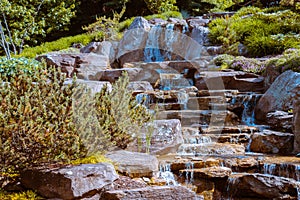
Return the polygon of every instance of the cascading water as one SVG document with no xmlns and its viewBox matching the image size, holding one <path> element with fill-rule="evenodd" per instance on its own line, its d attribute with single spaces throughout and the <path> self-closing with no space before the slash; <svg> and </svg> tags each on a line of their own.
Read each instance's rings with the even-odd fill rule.
<svg viewBox="0 0 300 200">
<path fill-rule="evenodd" d="M 174 174 L 171 171 L 171 165 L 168 163 L 163 163 L 165 164 L 161 164 L 159 168 L 160 169 L 159 174 L 159 178 L 161 178 L 165 180 L 167 185 L 174 185 L 174 186 L 178 185 L 177 180 L 176 182 Z"/>
<path fill-rule="evenodd" d="M 193 183 L 194 173 L 193 171 L 194 167 L 194 163 L 192 162 L 187 162 L 185 165 L 186 171 L 187 169 L 185 176 L 185 184 L 188 185 L 192 184 Z M 189 169 L 190 171 L 190 172 L 188 171 Z"/>
<path fill-rule="evenodd" d="M 164 61 L 164 57 L 161 53 L 160 49 L 159 38 L 163 29 L 162 29 L 160 25 L 156 25 L 150 29 L 146 43 L 146 45 L 144 51 L 144 61 L 147 62 L 160 62 Z"/>
<path fill-rule="evenodd" d="M 258 95 L 254 94 L 255 93 L 250 93 L 250 94 L 245 96 L 242 103 L 244 107 L 244 109 L 242 115 L 242 123 L 249 126 L 255 126 L 255 114 L 254 110 L 256 103 L 258 99 Z"/>
<path fill-rule="evenodd" d="M 271 163 L 273 164 L 265 163 L 264 162 L 263 171 L 264 174 L 274 175 L 275 170 L 276 168 L 276 164 Z"/>
</svg>

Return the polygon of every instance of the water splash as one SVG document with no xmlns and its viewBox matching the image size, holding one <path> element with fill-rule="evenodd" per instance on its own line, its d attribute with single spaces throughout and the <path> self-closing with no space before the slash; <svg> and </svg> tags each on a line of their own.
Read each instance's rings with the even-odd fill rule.
<svg viewBox="0 0 300 200">
<path fill-rule="evenodd" d="M 159 178 L 161 178 L 165 180 L 167 185 L 172 185 L 174 186 L 179 185 L 175 179 L 175 177 L 173 173 L 171 171 L 171 164 L 169 163 L 164 163 L 159 166 L 160 171 L 159 172 Z"/>
</svg>

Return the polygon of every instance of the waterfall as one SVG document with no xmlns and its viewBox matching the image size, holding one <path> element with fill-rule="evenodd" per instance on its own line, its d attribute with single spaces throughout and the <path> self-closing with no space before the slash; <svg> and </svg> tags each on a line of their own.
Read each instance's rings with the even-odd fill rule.
<svg viewBox="0 0 300 200">
<path fill-rule="evenodd" d="M 171 164 L 167 163 L 164 163 L 159 166 L 160 171 L 159 172 L 159 178 L 161 178 L 165 180 L 167 185 L 171 185 L 175 186 L 178 185 L 177 181 L 175 179 L 174 175 L 171 171 Z"/>
<path fill-rule="evenodd" d="M 264 163 L 263 169 L 263 173 L 265 174 L 274 175 L 274 173 L 276 168 L 276 164 L 274 164 Z"/>
<path fill-rule="evenodd" d="M 192 162 L 189 162 L 185 163 L 186 172 L 185 177 L 185 184 L 188 185 L 193 183 L 194 173 L 193 171 L 194 167 L 194 163 Z M 189 171 L 190 169 L 190 173 Z"/>
<path fill-rule="evenodd" d="M 161 53 L 160 49 L 159 38 L 163 29 L 162 29 L 160 25 L 156 25 L 150 29 L 146 43 L 146 45 L 144 51 L 144 61 L 147 62 L 160 62 L 165 60 L 163 55 Z"/>
<path fill-rule="evenodd" d="M 242 103 L 244 107 L 242 115 L 242 123 L 249 126 L 255 126 L 255 108 L 254 110 L 257 101 L 258 99 L 258 95 L 251 93 L 250 94 L 245 96 Z"/>
</svg>

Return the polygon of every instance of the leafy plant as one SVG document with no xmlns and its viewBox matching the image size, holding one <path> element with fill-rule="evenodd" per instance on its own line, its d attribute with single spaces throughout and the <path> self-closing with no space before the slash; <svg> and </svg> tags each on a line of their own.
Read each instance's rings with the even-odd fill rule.
<svg viewBox="0 0 300 200">
<path fill-rule="evenodd" d="M 176 5 L 175 7 L 176 1 L 177 0 L 163 0 L 165 1 L 159 0 L 144 0 L 147 5 L 148 9 L 154 14 L 157 14 L 170 11 L 177 11 L 178 9 Z"/>
<path fill-rule="evenodd" d="M 44 43 L 39 46 L 25 48 L 17 57 L 21 57 L 34 58 L 38 55 L 45 53 L 47 53 L 53 51 L 57 51 L 69 48 L 74 44 L 79 43 L 86 45 L 97 38 L 102 38 L 104 37 L 102 32 L 98 32 L 97 35 L 93 34 L 82 34 L 74 36 L 64 37 L 59 39 L 55 41 L 49 42 Z"/>
<path fill-rule="evenodd" d="M 24 58 L 25 57 L 8 59 L 4 57 L 0 57 L 0 73 L 2 77 L 6 77 L 8 78 L 21 71 L 27 74 L 33 74 L 33 73 L 41 68 L 41 64 L 37 60 Z"/>
<path fill-rule="evenodd" d="M 0 199 L 5 200 L 36 200 L 43 199 L 43 198 L 39 196 L 34 192 L 30 190 L 22 192 L 17 193 L 13 192 L 15 193 L 12 193 L 4 191 L 1 191 L 1 188 L 0 191 Z"/>
<path fill-rule="evenodd" d="M 94 34 L 101 33 L 101 36 L 104 36 L 103 39 L 111 39 L 113 40 L 118 39 L 118 28 L 120 20 L 124 13 L 126 9 L 125 5 L 124 5 L 121 12 L 120 13 L 114 12 L 113 11 L 113 15 L 112 19 L 111 17 L 102 16 L 96 19 L 97 20 L 96 22 L 82 28 L 85 30 L 89 32 L 90 34 Z M 98 40 L 101 38 L 97 38 L 96 36 L 96 40 Z"/>
<path fill-rule="evenodd" d="M 282 11 L 281 10 L 274 13 L 269 13 L 269 9 L 260 9 L 258 8 L 248 7 L 240 9 L 233 17 L 219 18 L 214 20 L 209 24 L 210 30 L 210 40 L 214 43 L 223 45 L 227 51 L 225 52 L 234 55 L 239 55 L 238 47 L 240 43 L 246 46 L 248 51 L 248 56 L 252 56 L 259 57 L 267 55 L 272 55 L 282 53 L 285 49 L 299 47 L 299 38 L 298 33 L 300 29 L 300 25 L 298 22 L 300 19 L 300 15 L 294 12 L 288 10 Z"/>
<path fill-rule="evenodd" d="M 39 70 L 35 70 L 30 74 L 24 72 L 20 66 L 11 76 L 1 76 L 0 82 L 1 84 L 0 103 L 0 161 L 1 171 L 13 170 L 17 171 L 43 163 L 59 162 L 71 160 L 85 155 L 79 136 L 76 131 L 75 126 L 72 120 L 73 115 L 72 110 L 72 97 L 76 84 L 64 85 L 65 77 L 61 72 L 53 68 L 49 69 L 43 68 Z"/>
<path fill-rule="evenodd" d="M 127 88 L 129 82 L 129 78 L 126 73 L 114 83 L 112 91 L 109 91 L 107 87 L 104 87 L 100 93 L 96 95 L 96 105 L 97 117 L 99 121 L 100 125 L 102 129 L 105 133 L 105 135 L 109 134 L 111 137 L 111 141 L 117 146 L 124 149 L 128 146 L 126 145 L 134 139 L 132 138 L 138 137 L 141 129 L 144 124 L 148 122 L 153 120 L 153 115 L 142 105 L 137 103 L 131 93 Z"/>
</svg>

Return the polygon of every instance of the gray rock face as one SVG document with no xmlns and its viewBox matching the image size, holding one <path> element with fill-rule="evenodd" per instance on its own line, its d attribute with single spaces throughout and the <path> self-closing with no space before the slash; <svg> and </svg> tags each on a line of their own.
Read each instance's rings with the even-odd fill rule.
<svg viewBox="0 0 300 200">
<path fill-rule="evenodd" d="M 127 89 L 133 91 L 153 91 L 153 87 L 152 86 L 149 82 L 145 81 L 133 81 L 135 82 L 130 82 L 128 85 Z"/>
<path fill-rule="evenodd" d="M 297 192 L 297 187 L 299 187 L 299 183 L 291 179 L 274 176 L 269 175 L 255 174 L 249 174 L 245 173 L 243 174 L 235 174 L 230 176 L 227 185 L 227 190 L 228 191 L 224 190 L 223 196 L 229 199 L 242 199 L 246 198 L 257 199 L 295 199 L 299 198 Z"/>
<path fill-rule="evenodd" d="M 121 151 L 116 151 L 106 154 L 106 157 L 117 163 L 117 169 L 120 173 L 124 174 L 133 178 L 138 177 L 152 177 L 154 173 L 158 171 L 158 161 L 156 157 L 145 153 L 132 152 L 120 150 Z"/>
<path fill-rule="evenodd" d="M 133 29 L 143 29 L 148 30 L 150 29 L 150 25 L 146 19 L 140 16 L 138 17 L 136 17 L 131 24 L 128 29 L 130 30 Z"/>
<path fill-rule="evenodd" d="M 97 164 L 86 164 L 75 166 L 61 168 L 42 170 L 35 169 L 31 170 L 27 170 L 21 173 L 21 183 L 27 188 L 35 190 L 42 196 L 48 198 L 57 198 L 66 200 L 71 199 L 79 198 L 83 198 L 94 195 L 105 186 L 110 184 L 118 178 L 113 165 L 106 163 L 99 163 Z"/>
<path fill-rule="evenodd" d="M 262 131 L 264 132 L 254 133 L 251 138 L 252 140 L 250 147 L 250 150 L 254 152 L 269 153 L 290 154 L 293 150 L 293 145 L 294 135 L 290 133 L 285 133 L 267 130 Z"/>
<path fill-rule="evenodd" d="M 300 150 L 300 85 L 296 88 L 295 97 L 294 95 L 293 112 L 294 116 L 293 125 L 293 130 L 295 138 L 294 141 L 294 149 L 297 154 Z"/>
<path fill-rule="evenodd" d="M 292 132 L 293 120 L 293 115 L 287 112 L 281 111 L 276 111 L 267 114 L 267 121 L 268 125 L 272 128 L 270 129 L 280 131 L 287 132 Z"/>
<path fill-rule="evenodd" d="M 128 150 L 135 151 L 139 148 L 143 151 L 141 152 L 146 152 L 147 145 L 147 141 L 146 138 L 148 137 L 147 134 L 150 135 L 147 131 L 148 128 L 151 127 L 149 131 L 153 133 L 149 136 L 151 137 L 149 149 L 150 154 L 154 154 L 161 155 L 171 153 L 175 153 L 180 145 L 184 142 L 183 139 L 180 120 L 176 119 L 171 119 L 169 120 L 156 120 L 152 123 L 154 124 L 149 124 L 144 128 L 140 143 L 140 148 L 136 140 L 132 143 L 129 145 Z M 153 129 L 153 131 L 150 130 Z"/>
<path fill-rule="evenodd" d="M 278 77 L 277 78 L 271 86 L 262 97 L 261 97 L 256 106 L 255 113 L 256 119 L 263 121 L 267 120 L 266 119 L 267 113 L 278 110 L 281 110 L 286 111 L 292 108 L 293 100 L 294 98 L 293 91 L 296 87 L 300 85 L 300 73 L 298 73 L 294 72 L 290 70 L 285 72 Z"/>
<path fill-rule="evenodd" d="M 150 187 L 142 188 L 127 190 L 121 190 L 109 191 L 105 192 L 101 200 L 147 200 L 160 200 L 158 199 L 165 200 L 197 200 L 199 199 L 195 193 L 185 187 L 181 186 L 157 186 L 155 187 Z"/>
</svg>

